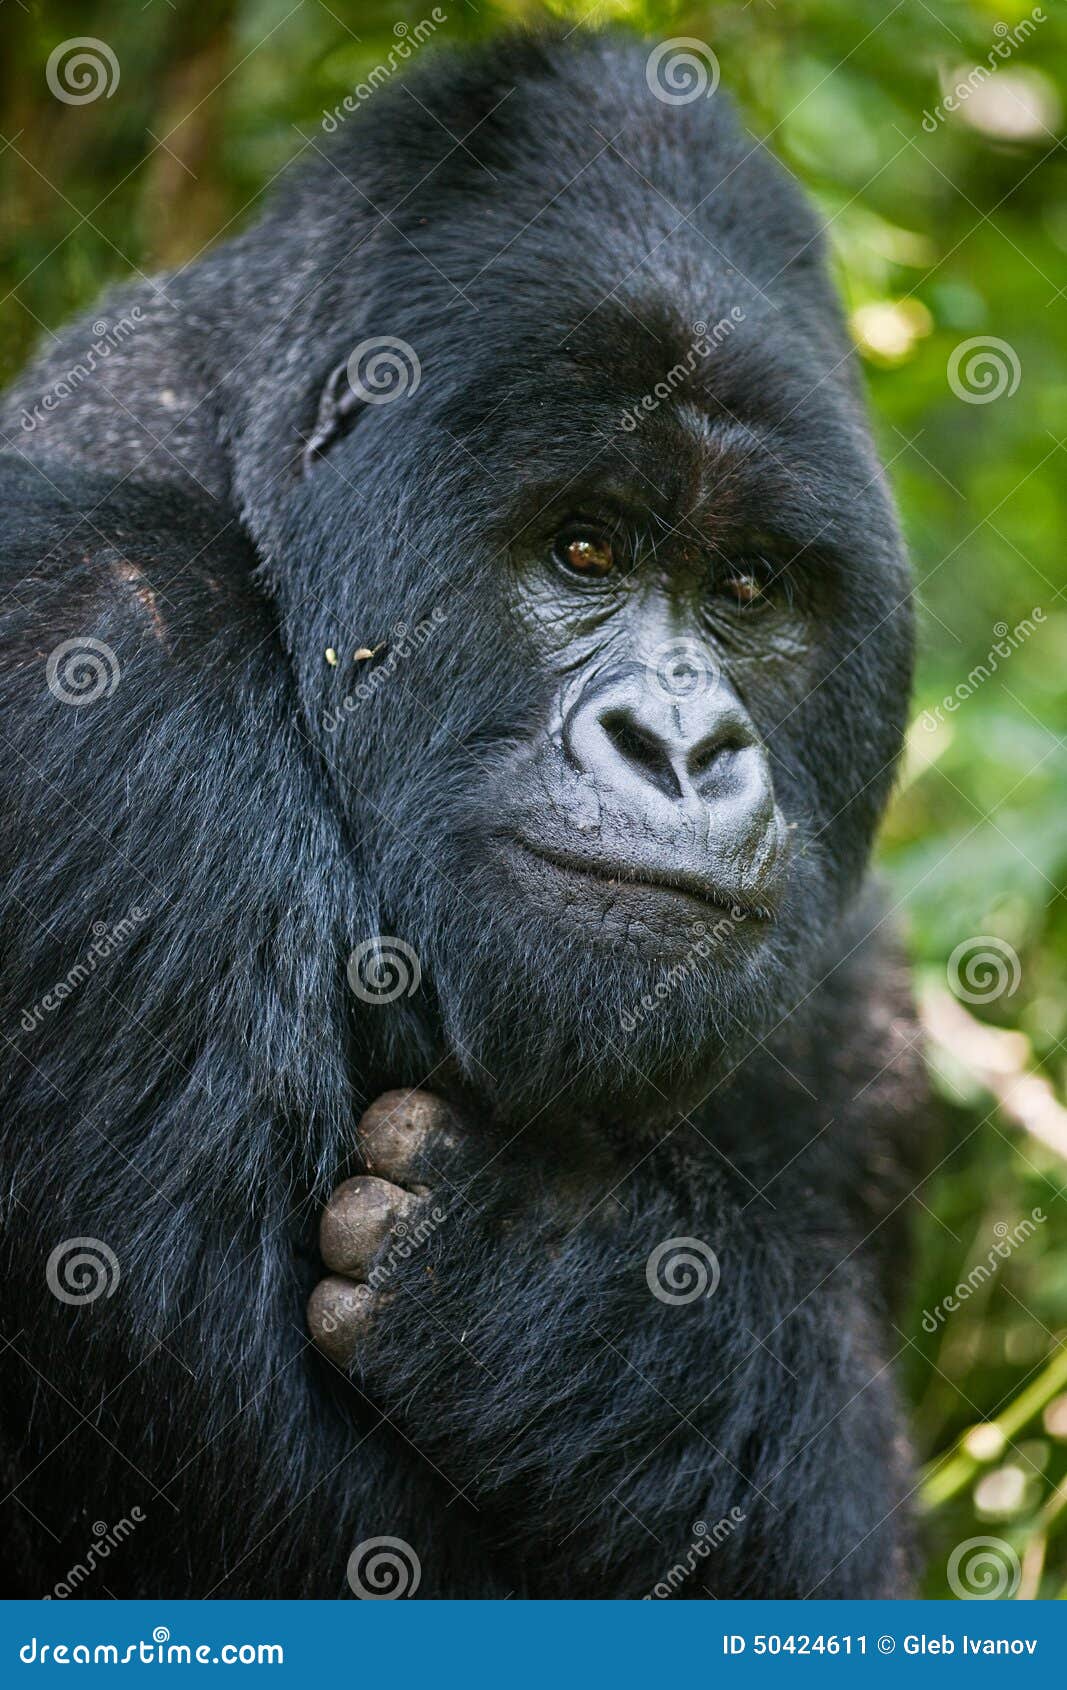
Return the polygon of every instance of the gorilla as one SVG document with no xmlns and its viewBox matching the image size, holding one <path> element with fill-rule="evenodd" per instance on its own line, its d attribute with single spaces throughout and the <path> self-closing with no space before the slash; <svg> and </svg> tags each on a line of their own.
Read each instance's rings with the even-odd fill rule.
<svg viewBox="0 0 1067 1690">
<path fill-rule="evenodd" d="M 180 270 L 123 286 L 46 348 L 3 403 L 3 913 L 4 1593 L 42 1596 L 544 1598 L 892 1597 L 915 1589 L 911 1459 L 891 1372 L 910 1195 L 924 1169 L 923 1091 L 905 974 L 867 861 L 902 743 L 913 647 L 906 561 L 811 208 L 714 88 L 663 98 L 660 50 L 623 36 L 544 34 L 438 53 L 309 137 L 256 224 Z"/>
</svg>

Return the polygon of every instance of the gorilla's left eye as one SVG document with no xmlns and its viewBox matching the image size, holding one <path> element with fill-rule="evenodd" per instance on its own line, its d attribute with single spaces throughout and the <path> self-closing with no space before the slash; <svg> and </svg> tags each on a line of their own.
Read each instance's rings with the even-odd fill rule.
<svg viewBox="0 0 1067 1690">
<path fill-rule="evenodd" d="M 590 531 L 583 530 L 565 533 L 557 537 L 553 549 L 554 556 L 560 565 L 572 573 L 589 577 L 602 577 L 608 574 L 614 566 L 615 556 L 611 540 L 605 535 Z"/>
<path fill-rule="evenodd" d="M 765 585 L 756 575 L 740 572 L 725 580 L 722 591 L 728 595 L 740 606 L 747 606 L 762 601 L 765 596 Z"/>
</svg>

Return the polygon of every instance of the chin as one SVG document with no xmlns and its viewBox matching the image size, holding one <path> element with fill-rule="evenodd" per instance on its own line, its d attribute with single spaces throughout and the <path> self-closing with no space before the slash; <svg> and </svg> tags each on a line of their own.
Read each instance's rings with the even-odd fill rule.
<svg viewBox="0 0 1067 1690">
<path fill-rule="evenodd" d="M 752 1038 L 768 1031 L 783 1010 L 782 985 L 796 965 L 783 925 L 670 888 L 608 883 L 517 851 L 498 855 L 482 874 L 477 899 L 460 898 L 436 918 L 437 941 L 430 964 L 443 1044 L 464 1085 L 488 1102 L 499 1119 L 540 1130 L 578 1120 L 610 1119 L 624 1111 L 628 1120 L 651 1124 L 673 1117 L 700 1099 Z"/>
</svg>

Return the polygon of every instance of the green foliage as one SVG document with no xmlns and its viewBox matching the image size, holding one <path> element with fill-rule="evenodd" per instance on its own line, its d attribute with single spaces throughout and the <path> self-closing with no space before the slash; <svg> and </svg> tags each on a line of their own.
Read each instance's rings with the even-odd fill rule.
<svg viewBox="0 0 1067 1690">
<path fill-rule="evenodd" d="M 775 0 L 678 5 L 666 0 L 558 0 L 539 8 L 522 0 L 445 1 L 434 42 L 469 39 L 546 13 L 708 42 L 756 135 L 801 179 L 821 207 L 915 562 L 923 640 L 913 744 L 882 852 L 893 899 L 902 903 L 921 980 L 944 985 L 949 956 L 965 939 L 991 934 L 1019 957 L 1015 988 L 971 1005 L 975 1016 L 1027 1035 L 1033 1064 L 1065 1095 L 1067 911 L 1061 892 L 1067 867 L 1067 558 L 1065 517 L 1067 162 L 1061 142 L 1067 75 L 1067 24 L 1059 0 L 1031 10 L 1024 0 Z M 427 0 L 336 0 L 293 7 L 285 0 L 152 0 L 143 9 L 115 0 L 58 0 L 30 9 L 0 0 L 0 323 L 0 380 L 9 379 L 38 337 L 128 271 L 188 261 L 208 240 L 252 215 L 264 184 L 321 137 L 320 119 L 433 11 Z M 1067 1295 L 1067 1163 L 1008 1121 L 965 1068 L 947 1063 L 938 1082 L 961 1140 L 925 1191 L 916 1241 L 917 1299 L 900 1346 L 921 1452 L 929 1461 L 930 1594 L 947 1593 L 945 1566 L 951 1547 L 975 1535 L 1000 1536 L 1025 1558 L 1024 1590 L 1057 1596 L 1067 1587 L 1067 1532 L 1057 1534 L 1067 1462 L 1067 1383 L 1056 1373 Z M 45 61 L 59 41 L 89 34 L 110 43 L 122 68 L 113 96 L 80 106 L 59 105 L 46 88 Z M 980 404 L 953 391 L 949 363 L 962 341 L 991 336 L 1008 347 L 993 354 L 1011 390 Z M 1038 1208 L 1046 1218 L 954 1312 L 930 1325 L 930 1314 L 1017 1223 Z M 968 1427 L 995 1418 L 1010 1434 L 977 1457 L 949 1453 Z M 937 117 L 944 90 L 985 65 L 957 112 Z M 1005 48 L 1019 20 L 1032 19 L 1029 38 Z"/>
</svg>

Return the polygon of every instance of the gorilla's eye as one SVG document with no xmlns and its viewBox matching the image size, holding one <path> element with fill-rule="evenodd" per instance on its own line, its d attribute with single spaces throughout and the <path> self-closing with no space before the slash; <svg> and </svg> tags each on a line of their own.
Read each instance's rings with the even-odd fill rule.
<svg viewBox="0 0 1067 1690">
<path fill-rule="evenodd" d="M 610 572 L 615 562 L 614 550 L 611 540 L 603 534 L 584 530 L 565 533 L 557 537 L 553 547 L 555 559 L 571 573 L 589 577 L 602 577 Z"/>
<path fill-rule="evenodd" d="M 763 583 L 753 574 L 745 573 L 738 573 L 728 579 L 724 584 L 724 591 L 741 606 L 747 606 L 761 601 L 765 596 Z"/>
</svg>

